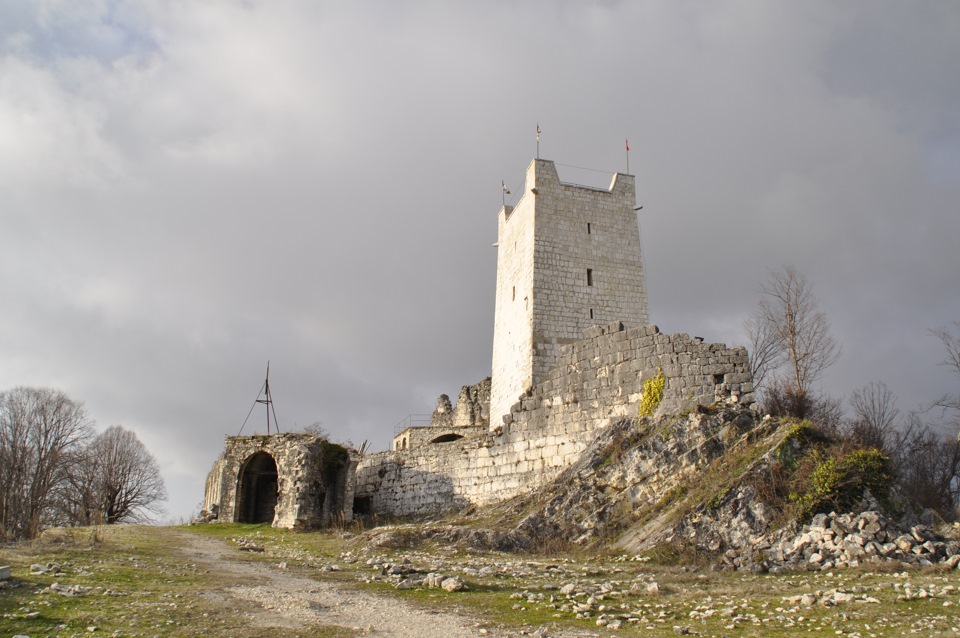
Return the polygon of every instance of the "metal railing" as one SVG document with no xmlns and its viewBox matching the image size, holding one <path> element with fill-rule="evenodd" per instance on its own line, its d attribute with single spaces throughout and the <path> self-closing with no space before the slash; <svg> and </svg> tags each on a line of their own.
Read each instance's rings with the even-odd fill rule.
<svg viewBox="0 0 960 638">
<path fill-rule="evenodd" d="M 432 423 L 432 414 L 410 414 L 394 426 L 394 436 L 395 436 L 404 430 L 410 427 L 421 427 L 430 426 Z"/>
</svg>

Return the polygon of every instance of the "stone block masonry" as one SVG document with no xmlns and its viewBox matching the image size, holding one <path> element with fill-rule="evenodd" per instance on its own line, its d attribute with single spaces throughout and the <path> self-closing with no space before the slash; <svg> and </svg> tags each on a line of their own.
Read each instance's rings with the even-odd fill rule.
<svg viewBox="0 0 960 638">
<path fill-rule="evenodd" d="M 498 229 L 498 254 L 490 413 L 490 426 L 495 429 L 518 396 L 540 382 L 556 365 L 562 346 L 582 339 L 587 328 L 617 320 L 638 326 L 648 322 L 647 303 L 639 230 L 635 210 L 635 181 L 633 175 L 615 174 L 608 190 L 560 182 L 553 162 L 537 159 L 529 165 L 522 195 L 515 208 L 506 206 L 500 211 Z"/>
<path fill-rule="evenodd" d="M 250 523 L 270 522 L 275 527 L 302 529 L 351 521 L 354 498 L 354 472 L 357 460 L 356 454 L 340 446 L 308 434 L 276 434 L 227 437 L 225 450 L 215 463 L 207 478 L 202 519 L 209 520 Z"/>
<path fill-rule="evenodd" d="M 453 441 L 467 437 L 474 437 L 485 433 L 488 428 L 484 425 L 478 426 L 466 426 L 456 427 L 452 426 L 444 427 L 440 426 L 418 427 L 411 427 L 404 430 L 395 437 L 392 444 L 392 450 L 404 450 Z"/>
<path fill-rule="evenodd" d="M 628 329 L 618 322 L 587 329 L 585 338 L 560 349 L 558 365 L 516 402 L 499 427 L 483 436 L 430 445 L 405 451 L 382 452 L 364 457 L 357 467 L 355 494 L 368 504 L 368 512 L 395 515 L 426 514 L 447 511 L 470 504 L 483 505 L 503 500 L 552 480 L 584 451 L 599 428 L 605 427 L 613 420 L 637 414 L 644 381 L 662 371 L 666 379 L 660 410 L 673 413 L 733 397 L 748 404 L 754 400 L 746 349 L 704 343 L 685 334 L 664 335 L 654 325 Z"/>
</svg>

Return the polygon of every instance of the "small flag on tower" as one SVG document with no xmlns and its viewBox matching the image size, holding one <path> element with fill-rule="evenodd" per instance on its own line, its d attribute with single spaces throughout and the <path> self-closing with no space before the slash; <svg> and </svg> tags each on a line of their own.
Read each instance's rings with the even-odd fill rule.
<svg viewBox="0 0 960 638">
<path fill-rule="evenodd" d="M 625 143 L 626 147 L 626 151 L 628 151 L 630 150 L 629 146 L 629 142 L 627 138 Z"/>
<path fill-rule="evenodd" d="M 502 179 L 502 190 L 504 194 L 510 194 L 510 192 L 506 186 L 505 187 L 505 183 Z"/>
<path fill-rule="evenodd" d="M 536 131 L 537 140 L 539 143 L 540 139 L 540 136 L 541 130 L 539 126 L 539 124 L 537 124 Z"/>
</svg>

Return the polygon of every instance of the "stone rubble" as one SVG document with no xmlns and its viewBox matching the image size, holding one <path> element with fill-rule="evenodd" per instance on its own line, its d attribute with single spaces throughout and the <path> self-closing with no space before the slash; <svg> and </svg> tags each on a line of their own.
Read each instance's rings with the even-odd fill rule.
<svg viewBox="0 0 960 638">
<path fill-rule="evenodd" d="M 960 565 L 960 541 L 944 538 L 925 525 L 917 525 L 904 530 L 895 522 L 876 511 L 867 511 L 858 514 L 844 513 L 818 514 L 806 525 L 795 531 L 788 528 L 766 536 L 761 536 L 742 546 L 729 548 L 718 557 L 719 567 L 724 568 L 760 572 L 780 573 L 790 570 L 828 571 L 835 568 L 854 567 L 894 563 L 924 567 L 941 564 L 953 570 Z M 758 555 L 764 556 L 760 561 L 755 560 Z"/>
<path fill-rule="evenodd" d="M 55 593 L 67 597 L 78 597 L 88 593 L 94 589 L 92 587 L 77 585 L 62 585 L 58 582 L 54 582 L 48 587 L 42 590 L 43 593 Z"/>
<path fill-rule="evenodd" d="M 30 575 L 37 575 L 48 574 L 53 575 L 60 575 L 65 573 L 64 567 L 69 567 L 69 565 L 63 565 L 51 562 L 44 564 L 32 564 L 30 567 Z"/>
</svg>

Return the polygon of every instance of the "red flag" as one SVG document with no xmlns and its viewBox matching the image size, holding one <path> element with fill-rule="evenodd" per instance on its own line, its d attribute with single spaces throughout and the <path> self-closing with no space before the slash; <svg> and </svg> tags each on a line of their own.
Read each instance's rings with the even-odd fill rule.
<svg viewBox="0 0 960 638">
<path fill-rule="evenodd" d="M 630 150 L 629 146 L 629 142 L 627 138 L 626 143 L 626 151 L 628 151 Z"/>
</svg>

